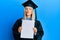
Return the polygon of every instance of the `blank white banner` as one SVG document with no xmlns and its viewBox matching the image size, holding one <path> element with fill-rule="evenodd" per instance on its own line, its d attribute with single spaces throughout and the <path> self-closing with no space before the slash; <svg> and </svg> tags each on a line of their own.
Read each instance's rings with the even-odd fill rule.
<svg viewBox="0 0 60 40">
<path fill-rule="evenodd" d="M 22 29 L 21 34 L 21 38 L 29 38 L 33 39 L 34 33 L 33 29 L 34 27 L 34 22 L 36 21 L 32 20 L 22 20 Z"/>
</svg>

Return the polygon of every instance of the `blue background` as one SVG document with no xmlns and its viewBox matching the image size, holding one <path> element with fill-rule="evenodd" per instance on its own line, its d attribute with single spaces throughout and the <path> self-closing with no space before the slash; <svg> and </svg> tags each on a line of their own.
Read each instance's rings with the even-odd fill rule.
<svg viewBox="0 0 60 40">
<path fill-rule="evenodd" d="M 60 21 L 60 0 L 32 0 L 38 5 L 37 12 L 37 17 L 40 22 L 41 20 L 41 23 L 43 27 L 44 32 L 44 36 L 43 36 L 42 40 L 60 40 L 60 23 L 59 25 Z M 22 17 L 23 17 L 24 9 L 24 8 L 21 4 L 27 0 L 0 0 L 0 40 L 14 40 L 12 33 L 12 27 L 16 20 Z"/>
</svg>

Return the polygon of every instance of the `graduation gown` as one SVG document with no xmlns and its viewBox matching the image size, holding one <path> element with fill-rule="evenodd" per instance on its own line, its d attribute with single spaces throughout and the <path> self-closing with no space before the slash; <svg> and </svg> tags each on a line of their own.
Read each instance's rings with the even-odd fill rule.
<svg viewBox="0 0 60 40">
<path fill-rule="evenodd" d="M 42 40 L 42 37 L 44 33 L 43 30 L 41 23 L 37 20 L 35 20 L 35 25 L 33 26 L 37 28 L 37 31 L 36 36 L 35 34 L 33 39 L 28 39 L 20 38 L 21 33 L 18 32 L 18 29 L 21 25 L 22 27 L 22 18 L 21 18 L 17 20 L 13 26 L 12 30 L 13 32 L 14 40 Z"/>
</svg>

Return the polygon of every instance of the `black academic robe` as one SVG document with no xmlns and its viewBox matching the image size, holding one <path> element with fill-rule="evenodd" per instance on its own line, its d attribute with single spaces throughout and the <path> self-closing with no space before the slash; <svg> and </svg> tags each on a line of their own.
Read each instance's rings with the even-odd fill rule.
<svg viewBox="0 0 60 40">
<path fill-rule="evenodd" d="M 37 31 L 36 36 L 35 34 L 33 39 L 28 39 L 20 38 L 20 32 L 19 34 L 18 29 L 21 25 L 22 27 L 22 18 L 20 19 L 18 19 L 15 23 L 13 27 L 13 35 L 15 40 L 42 40 L 42 37 L 44 33 L 43 30 L 41 23 L 37 20 L 35 20 L 35 26 L 33 26 L 37 28 Z"/>
</svg>

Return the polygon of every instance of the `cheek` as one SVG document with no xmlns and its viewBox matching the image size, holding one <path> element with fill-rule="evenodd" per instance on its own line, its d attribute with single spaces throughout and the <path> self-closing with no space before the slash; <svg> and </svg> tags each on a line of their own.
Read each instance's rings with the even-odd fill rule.
<svg viewBox="0 0 60 40">
<path fill-rule="evenodd" d="M 24 11 L 27 12 L 27 10 Z"/>
<path fill-rule="evenodd" d="M 30 13 L 32 13 L 32 10 L 29 10 Z"/>
<path fill-rule="evenodd" d="M 29 13 L 27 12 L 29 11 L 25 10 L 25 14 Z"/>
</svg>

